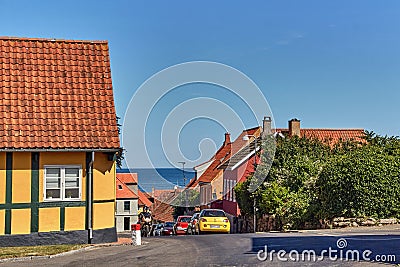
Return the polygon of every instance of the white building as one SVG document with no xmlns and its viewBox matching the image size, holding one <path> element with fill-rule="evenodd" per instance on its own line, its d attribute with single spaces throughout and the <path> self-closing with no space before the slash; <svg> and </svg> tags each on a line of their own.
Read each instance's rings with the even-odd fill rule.
<svg viewBox="0 0 400 267">
<path fill-rule="evenodd" d="M 136 173 L 117 173 L 116 180 L 116 212 L 115 216 L 117 232 L 129 231 L 132 224 L 137 223 L 138 219 L 138 203 L 139 199 L 138 194 L 138 179 Z"/>
</svg>

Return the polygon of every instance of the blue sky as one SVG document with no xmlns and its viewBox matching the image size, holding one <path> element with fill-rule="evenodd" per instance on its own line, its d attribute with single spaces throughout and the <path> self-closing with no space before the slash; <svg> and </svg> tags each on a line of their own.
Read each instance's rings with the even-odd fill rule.
<svg viewBox="0 0 400 267">
<path fill-rule="evenodd" d="M 268 101 L 277 127 L 286 127 L 288 120 L 295 117 L 300 119 L 304 128 L 364 128 L 385 135 L 399 135 L 400 129 L 399 111 L 400 83 L 400 2 L 395 0 L 381 1 L 360 0 L 314 1 L 123 1 L 12 1 L 0 0 L 0 35 L 9 36 L 99 40 L 109 40 L 115 102 L 118 116 L 123 117 L 131 98 L 139 86 L 154 74 L 169 66 L 185 62 L 198 60 L 219 62 L 233 67 L 243 72 L 257 84 Z M 210 137 L 215 143 L 206 149 L 206 154 L 222 144 L 224 127 L 215 122 L 204 120 L 186 125 L 180 138 L 181 150 L 186 158 L 195 160 L 201 156 L 198 147 L 200 141 Z M 238 100 L 227 94 L 217 94 L 214 86 L 188 85 L 174 96 L 173 94 L 158 106 L 159 113 L 168 112 L 181 100 L 187 99 L 201 91 L 201 96 L 214 95 L 216 99 L 229 102 L 238 107 L 238 113 L 246 114 L 246 108 L 235 104 Z M 159 147 L 160 141 L 155 141 L 152 148 L 155 166 L 168 166 Z M 160 132 L 152 131 L 149 137 L 155 140 L 160 140 Z M 159 129 L 163 119 L 153 119 L 154 129 Z M 257 122 L 244 119 L 246 128 L 256 126 Z M 243 129 L 238 129 L 233 136 Z"/>
</svg>

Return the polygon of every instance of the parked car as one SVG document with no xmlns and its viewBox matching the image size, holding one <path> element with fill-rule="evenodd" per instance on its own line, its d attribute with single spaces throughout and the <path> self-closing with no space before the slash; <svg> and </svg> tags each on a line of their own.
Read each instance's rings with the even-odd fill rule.
<svg viewBox="0 0 400 267">
<path fill-rule="evenodd" d="M 163 223 L 159 223 L 159 225 L 158 223 L 153 232 L 154 237 L 155 236 L 161 236 L 162 234 L 162 230 L 163 232 L 164 225 Z"/>
<path fill-rule="evenodd" d="M 177 220 L 174 226 L 174 232 L 176 235 L 181 234 L 186 234 L 186 233 L 188 226 L 189 221 L 190 223 L 191 217 L 192 216 L 178 216 Z"/>
<path fill-rule="evenodd" d="M 195 234 L 196 224 L 197 226 L 198 220 L 200 213 L 198 212 L 199 213 L 194 213 L 190 220 L 190 222 L 188 224 L 187 230 L 187 234 Z"/>
<path fill-rule="evenodd" d="M 230 223 L 224 211 L 219 209 L 206 209 L 202 210 L 199 216 L 199 221 L 196 228 L 196 232 L 197 234 L 201 234 L 205 232 L 213 232 L 230 233 Z"/>
<path fill-rule="evenodd" d="M 172 222 L 165 222 L 164 225 L 162 232 L 162 235 L 173 235 L 174 233 L 174 229 L 173 231 L 174 225 L 176 223 Z"/>
</svg>

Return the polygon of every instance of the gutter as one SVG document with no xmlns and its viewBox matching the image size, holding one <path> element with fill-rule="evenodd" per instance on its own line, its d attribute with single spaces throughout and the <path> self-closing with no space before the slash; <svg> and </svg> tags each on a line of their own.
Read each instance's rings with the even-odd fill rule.
<svg viewBox="0 0 400 267">
<path fill-rule="evenodd" d="M 93 205 L 93 193 L 92 195 L 93 189 L 93 169 L 94 161 L 95 151 L 91 151 L 91 160 L 89 164 L 88 175 L 87 180 L 88 178 L 88 191 L 87 189 L 88 194 L 87 198 L 88 204 L 87 214 L 88 222 L 88 243 L 90 244 L 92 243 L 93 235 L 93 213 L 92 209 Z"/>
<path fill-rule="evenodd" d="M 88 149 L 64 148 L 60 149 L 48 148 L 41 148 L 43 149 L 38 148 L 30 149 L 26 149 L 20 148 L 22 149 L 16 148 L 0 148 L 0 152 L 117 152 L 121 150 L 120 148 L 102 149 L 101 148 L 95 149 Z"/>
</svg>

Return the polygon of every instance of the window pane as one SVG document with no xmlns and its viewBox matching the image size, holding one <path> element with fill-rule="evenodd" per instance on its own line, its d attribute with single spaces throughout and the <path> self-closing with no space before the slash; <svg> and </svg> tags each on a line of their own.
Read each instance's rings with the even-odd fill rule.
<svg viewBox="0 0 400 267">
<path fill-rule="evenodd" d="M 130 209 L 130 201 L 124 201 L 124 211 L 129 211 Z"/>
<path fill-rule="evenodd" d="M 65 197 L 68 198 L 79 198 L 79 189 L 77 188 L 75 189 L 66 189 L 65 192 Z"/>
<path fill-rule="evenodd" d="M 55 188 L 60 188 L 60 179 L 58 178 L 47 178 L 46 181 L 46 188 L 50 189 Z"/>
<path fill-rule="evenodd" d="M 65 171 L 65 175 L 66 179 L 68 177 L 79 177 L 79 169 L 77 168 L 66 168 Z"/>
<path fill-rule="evenodd" d="M 50 199 L 55 198 L 57 199 L 60 198 L 60 189 L 47 189 L 46 192 L 46 199 Z"/>
<path fill-rule="evenodd" d="M 65 187 L 68 188 L 75 187 L 79 187 L 79 179 L 77 178 L 65 178 Z"/>
<path fill-rule="evenodd" d="M 46 171 L 46 177 L 60 177 L 60 169 L 58 168 L 47 168 Z"/>
</svg>

